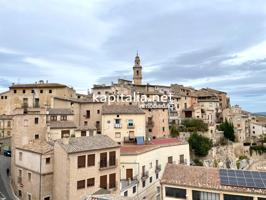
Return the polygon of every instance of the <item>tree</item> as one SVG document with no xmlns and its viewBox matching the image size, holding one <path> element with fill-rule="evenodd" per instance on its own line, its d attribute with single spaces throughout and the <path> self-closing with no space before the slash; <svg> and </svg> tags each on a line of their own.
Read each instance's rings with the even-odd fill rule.
<svg viewBox="0 0 266 200">
<path fill-rule="evenodd" d="M 197 156 L 203 157 L 207 155 L 208 155 L 209 150 L 212 148 L 212 140 L 204 136 L 197 134 L 199 133 L 193 132 L 189 138 L 188 143 L 189 141 L 190 146 L 194 151 Z"/>
<path fill-rule="evenodd" d="M 232 122 L 228 122 L 226 119 L 225 122 L 221 123 L 218 128 L 218 130 L 223 131 L 224 135 L 224 137 L 234 142 L 235 141 L 234 126 Z"/>
<path fill-rule="evenodd" d="M 185 127 L 188 132 L 193 132 L 197 131 L 204 132 L 208 131 L 208 126 L 207 124 L 202 121 L 204 120 L 198 119 L 186 119 L 182 121 L 182 125 Z"/>
<path fill-rule="evenodd" d="M 171 137 L 175 137 L 179 136 L 179 132 L 176 126 L 176 125 L 175 121 L 172 121 L 170 128 L 170 133 Z"/>
</svg>

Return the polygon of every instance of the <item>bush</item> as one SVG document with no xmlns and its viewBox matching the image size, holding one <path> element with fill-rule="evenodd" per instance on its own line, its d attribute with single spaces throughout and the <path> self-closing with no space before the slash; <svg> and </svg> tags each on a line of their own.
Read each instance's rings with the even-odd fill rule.
<svg viewBox="0 0 266 200">
<path fill-rule="evenodd" d="M 218 126 L 218 130 L 219 130 L 224 132 L 224 137 L 234 142 L 235 141 L 234 128 L 233 123 L 229 122 L 227 120 Z"/>
<path fill-rule="evenodd" d="M 170 129 L 170 133 L 171 137 L 175 137 L 179 136 L 179 132 L 174 121 L 171 123 Z"/>
<path fill-rule="evenodd" d="M 196 166 L 203 166 L 203 162 L 197 158 L 196 158 L 192 161 L 194 162 Z"/>
<path fill-rule="evenodd" d="M 182 125 L 185 127 L 186 131 L 191 132 L 195 132 L 199 131 L 200 132 L 204 132 L 208 131 L 208 126 L 207 124 L 202 121 L 204 120 L 198 119 L 186 119 L 182 121 Z"/>
<path fill-rule="evenodd" d="M 212 147 L 212 140 L 195 132 L 190 136 L 188 141 L 190 145 L 190 147 L 194 150 L 195 154 L 196 155 L 202 157 L 207 156 L 209 151 Z"/>
</svg>

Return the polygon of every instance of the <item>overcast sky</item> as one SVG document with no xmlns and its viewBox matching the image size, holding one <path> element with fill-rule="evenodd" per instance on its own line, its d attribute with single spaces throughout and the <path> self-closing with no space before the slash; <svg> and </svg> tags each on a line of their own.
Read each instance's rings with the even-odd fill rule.
<svg viewBox="0 0 266 200">
<path fill-rule="evenodd" d="M 260 0 L 199 0 L 166 0 L 162 1 L 148 0 L 96 0 L 0 0 L 0 91 L 6 90 L 12 82 L 21 83 L 30 83 L 40 79 L 63 83 L 73 86 L 78 91 L 85 91 L 95 83 L 108 83 L 115 81 L 118 77 L 131 79 L 134 58 L 138 49 L 141 58 L 144 82 L 163 84 L 177 83 L 198 88 L 205 87 L 211 87 L 229 92 L 232 104 L 239 104 L 245 109 L 251 111 L 266 111 L 266 0 Z"/>
</svg>

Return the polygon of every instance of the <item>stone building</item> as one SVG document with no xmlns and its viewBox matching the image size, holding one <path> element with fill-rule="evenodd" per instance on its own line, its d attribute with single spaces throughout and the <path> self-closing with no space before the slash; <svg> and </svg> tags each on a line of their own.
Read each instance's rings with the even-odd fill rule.
<svg viewBox="0 0 266 200">
<path fill-rule="evenodd" d="M 102 109 L 102 134 L 105 135 L 109 136 L 111 138 L 115 141 L 121 144 L 130 142 L 134 142 L 137 138 L 143 138 L 143 142 L 146 138 L 145 123 L 145 115 L 144 111 L 139 108 L 138 106 L 132 105 L 104 105 Z"/>
<path fill-rule="evenodd" d="M 119 145 L 107 136 L 101 135 L 95 135 L 95 136 L 72 138 L 66 138 L 56 141 L 54 149 L 54 158 L 53 199 L 58 200 L 64 200 L 81 199 L 88 194 L 97 194 L 112 193 L 119 194 L 120 178 L 120 152 Z"/>
<path fill-rule="evenodd" d="M 121 147 L 120 167 L 121 181 L 121 195 L 124 196 L 134 197 L 136 199 L 158 199 L 160 196 L 159 188 L 160 188 L 159 180 L 160 180 L 164 170 L 167 163 L 175 163 L 187 165 L 190 163 L 189 146 L 186 142 L 180 141 L 175 138 L 164 138 L 162 139 L 157 139 L 151 140 L 151 142 L 144 145 L 131 144 L 127 144 Z"/>
<path fill-rule="evenodd" d="M 11 136 L 12 126 L 12 116 L 8 115 L 0 115 L 0 138 L 4 138 L 9 137 Z"/>
</svg>

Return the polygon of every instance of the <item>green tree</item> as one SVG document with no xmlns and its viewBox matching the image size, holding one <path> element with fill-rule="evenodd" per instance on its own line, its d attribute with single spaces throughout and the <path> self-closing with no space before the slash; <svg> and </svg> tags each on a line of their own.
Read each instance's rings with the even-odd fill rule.
<svg viewBox="0 0 266 200">
<path fill-rule="evenodd" d="M 218 128 L 218 130 L 223 131 L 224 135 L 224 137 L 234 142 L 235 141 L 234 126 L 232 122 L 228 122 L 226 119 L 225 122 L 221 123 Z"/>
<path fill-rule="evenodd" d="M 172 121 L 170 128 L 170 133 L 171 137 L 175 137 L 179 136 L 179 132 L 176 125 L 175 121 Z"/>
<path fill-rule="evenodd" d="M 192 133 L 188 140 L 189 143 L 191 148 L 194 150 L 195 154 L 196 155 L 202 157 L 207 156 L 209 151 L 212 147 L 212 140 L 204 136 L 197 134 L 199 133 L 193 132 L 195 133 Z"/>
<path fill-rule="evenodd" d="M 208 131 L 208 126 L 207 124 L 202 121 L 204 120 L 198 119 L 186 119 L 182 121 L 182 125 L 186 128 L 186 131 L 191 132 L 198 132 L 196 131 L 204 132 Z"/>
</svg>

